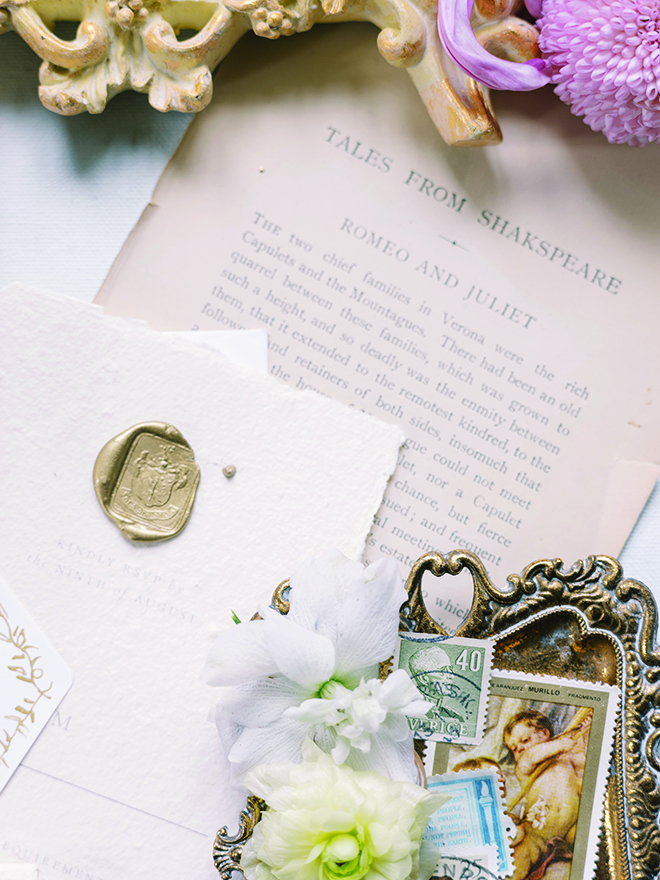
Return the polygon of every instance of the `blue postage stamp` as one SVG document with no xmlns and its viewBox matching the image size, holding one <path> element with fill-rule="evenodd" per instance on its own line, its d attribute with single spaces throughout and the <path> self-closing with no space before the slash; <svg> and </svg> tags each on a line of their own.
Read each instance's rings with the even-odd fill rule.
<svg viewBox="0 0 660 880">
<path fill-rule="evenodd" d="M 424 836 L 445 855 L 464 856 L 471 851 L 494 845 L 497 849 L 497 873 L 504 878 L 513 873 L 514 868 L 511 845 L 513 834 L 513 824 L 505 812 L 502 797 L 501 779 L 494 768 L 453 772 L 428 778 L 428 791 L 451 795 L 451 799 L 432 815 Z"/>
<path fill-rule="evenodd" d="M 408 719 L 415 737 L 435 741 L 474 745 L 481 743 L 486 715 L 493 646 L 491 640 L 433 636 L 410 633 L 399 633 L 398 666 L 406 670 L 424 698 L 434 705 L 424 718 Z"/>
</svg>

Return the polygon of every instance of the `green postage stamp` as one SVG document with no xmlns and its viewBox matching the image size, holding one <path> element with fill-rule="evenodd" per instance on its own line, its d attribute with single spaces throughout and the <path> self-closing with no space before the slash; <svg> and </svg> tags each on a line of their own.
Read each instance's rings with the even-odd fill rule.
<svg viewBox="0 0 660 880">
<path fill-rule="evenodd" d="M 398 667 L 406 670 L 424 698 L 434 705 L 424 718 L 408 719 L 415 737 L 428 740 L 466 744 L 476 744 L 481 741 L 486 714 L 493 645 L 489 640 L 433 636 L 399 632 Z"/>
</svg>

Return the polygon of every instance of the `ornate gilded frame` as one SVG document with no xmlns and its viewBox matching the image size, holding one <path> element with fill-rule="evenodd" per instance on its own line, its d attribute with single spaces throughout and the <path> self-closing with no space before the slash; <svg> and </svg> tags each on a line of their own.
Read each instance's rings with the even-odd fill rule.
<svg viewBox="0 0 660 880">
<path fill-rule="evenodd" d="M 437 577 L 469 571 L 475 588 L 471 610 L 454 635 L 495 640 L 493 668 L 547 674 L 619 685 L 622 693 L 622 710 L 617 720 L 612 772 L 607 787 L 605 819 L 596 875 L 599 880 L 652 880 L 660 871 L 660 683 L 660 653 L 655 648 L 657 609 L 651 592 L 641 583 L 624 577 L 619 561 L 607 556 L 592 556 L 565 570 L 561 559 L 533 561 L 521 574 L 508 577 L 509 589 L 500 590 L 491 582 L 480 559 L 468 551 L 456 550 L 444 556 L 436 552 L 425 553 L 413 566 L 407 582 L 408 599 L 399 612 L 403 631 L 449 634 L 427 613 L 422 592 L 422 577 L 427 572 Z M 264 803 L 251 797 L 240 816 L 238 834 L 230 835 L 226 827 L 219 830 L 214 847 L 214 862 L 223 880 L 239 869 L 242 846 L 259 819 Z M 283 613 L 288 612 L 287 581 L 275 590 L 273 605 Z"/>
<path fill-rule="evenodd" d="M 436 27 L 437 0 L 0 0 L 0 34 L 14 29 L 41 59 L 39 97 L 46 107 L 61 115 L 102 112 L 108 100 L 125 89 L 148 93 L 151 105 L 160 111 L 198 112 L 208 104 L 212 95 L 212 71 L 247 30 L 269 40 L 309 30 L 316 23 L 368 21 L 378 26 L 377 48 L 388 63 L 407 70 L 441 136 L 451 145 L 482 145 L 500 142 L 501 133 L 486 89 L 457 68 L 441 44 Z M 523 0 L 476 0 L 472 15 L 473 28 L 482 45 L 500 57 L 522 62 L 539 56 L 537 29 L 517 16 Z M 76 38 L 66 39 L 56 33 L 58 22 L 76 22 Z"/>
</svg>

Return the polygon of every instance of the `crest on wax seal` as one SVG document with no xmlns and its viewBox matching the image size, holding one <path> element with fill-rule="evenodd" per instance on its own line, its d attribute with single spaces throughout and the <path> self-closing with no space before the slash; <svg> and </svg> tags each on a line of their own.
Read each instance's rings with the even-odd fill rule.
<svg viewBox="0 0 660 880">
<path fill-rule="evenodd" d="M 172 538 L 182 531 L 188 521 L 195 499 L 200 473 L 192 448 L 176 428 L 165 423 L 153 422 L 136 425 L 111 439 L 99 453 L 94 466 L 94 484 L 96 495 L 105 512 L 127 538 L 134 541 L 153 542 Z"/>
</svg>

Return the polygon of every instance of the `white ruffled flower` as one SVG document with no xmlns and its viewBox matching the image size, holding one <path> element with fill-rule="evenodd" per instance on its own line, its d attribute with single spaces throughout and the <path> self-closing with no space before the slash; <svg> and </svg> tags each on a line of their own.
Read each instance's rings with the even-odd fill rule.
<svg viewBox="0 0 660 880">
<path fill-rule="evenodd" d="M 441 854 L 422 836 L 430 815 L 448 800 L 448 796 L 435 794 L 408 782 L 394 782 L 374 772 L 355 772 L 345 766 L 338 766 L 307 739 L 302 746 L 303 764 L 280 763 L 260 765 L 247 775 L 245 783 L 248 790 L 265 800 L 269 807 L 242 850 L 241 868 L 248 880 L 428 880 Z"/>
<path fill-rule="evenodd" d="M 366 682 L 362 680 L 356 689 L 351 690 L 336 682 L 332 682 L 320 697 L 312 698 L 286 710 L 285 717 L 311 724 L 324 724 L 335 728 L 337 743 L 332 750 L 332 755 L 336 763 L 343 763 L 348 757 L 352 748 L 368 753 L 371 747 L 371 736 L 381 731 L 386 732 L 395 743 L 409 740 L 410 730 L 406 717 L 424 717 L 432 707 L 432 703 L 424 701 L 405 670 L 397 670 L 385 680 L 373 679 Z"/>
<path fill-rule="evenodd" d="M 357 770 L 376 770 L 392 779 L 410 781 L 416 780 L 411 732 L 404 716 L 423 717 L 432 706 L 423 700 L 406 672 L 400 669 L 383 682 L 378 680 L 378 663 L 393 655 L 397 638 L 399 609 L 407 597 L 395 562 L 383 559 L 366 568 L 336 552 L 305 562 L 291 578 L 290 609 L 286 617 L 270 608 L 259 609 L 263 619 L 240 623 L 222 634 L 211 649 L 203 676 L 212 685 L 231 685 L 218 705 L 214 719 L 232 768 L 232 781 L 241 783 L 246 772 L 256 765 L 276 761 L 300 762 L 302 743 L 308 736 L 339 763 L 345 762 Z"/>
</svg>

